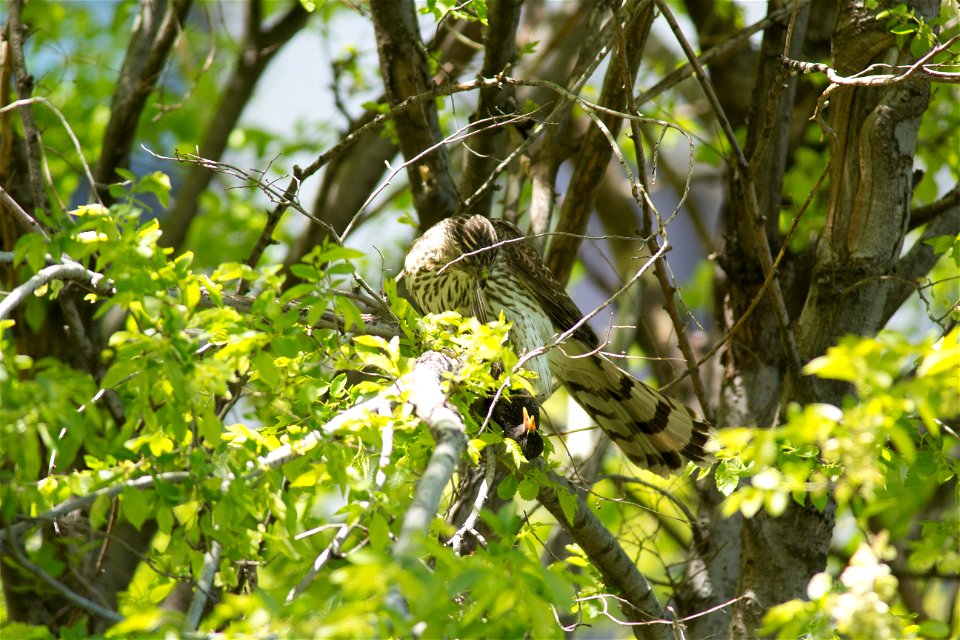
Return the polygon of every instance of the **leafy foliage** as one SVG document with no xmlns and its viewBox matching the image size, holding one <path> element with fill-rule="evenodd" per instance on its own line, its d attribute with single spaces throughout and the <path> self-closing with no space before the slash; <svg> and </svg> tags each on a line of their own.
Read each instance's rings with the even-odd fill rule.
<svg viewBox="0 0 960 640">
<path fill-rule="evenodd" d="M 537 501 L 543 489 L 556 490 L 562 514 L 569 523 L 584 503 L 666 603 L 688 591 L 690 553 L 710 536 L 692 510 L 710 482 L 725 496 L 715 519 L 779 517 L 790 507 L 837 508 L 839 524 L 828 566 L 810 581 L 806 596 L 771 608 L 760 632 L 781 637 L 951 637 L 947 604 L 922 620 L 901 593 L 908 578 L 929 579 L 926 598 L 941 605 L 960 570 L 957 487 L 960 234 L 925 238 L 922 225 L 907 237 L 941 255 L 906 306 L 929 332 L 892 327 L 874 336 L 846 336 L 802 371 L 812 384 L 847 390 L 841 403 L 789 404 L 773 430 L 743 425 L 723 430 L 713 477 L 656 478 L 612 454 L 593 460 L 570 449 L 575 432 L 548 438 L 544 463 L 532 465 L 477 408 L 479 399 L 531 392 L 530 374 L 519 371 L 503 317 L 487 324 L 452 313 L 420 317 L 386 274 L 373 273 L 388 260 L 328 238 L 283 265 L 284 255 L 303 234 L 303 220 L 286 220 L 262 237 L 269 198 L 253 190 L 210 188 L 201 195 L 186 241 L 175 250 L 165 246 L 161 229 L 188 170 L 136 149 L 105 191 L 113 204 L 98 204 L 84 169 L 100 156 L 136 4 L 27 3 L 27 54 L 39 101 L 32 103 L 43 144 L 49 214 L 39 204 L 29 211 L 49 233 L 20 233 L 0 257 L 5 283 L 28 284 L 51 267 L 80 267 L 37 286 L 0 324 L 0 501 L 5 535 L 22 540 L 25 563 L 5 554 L 4 574 L 35 586 L 38 601 L 57 594 L 38 572 L 82 594 L 125 528 L 142 533 L 147 546 L 133 554 L 134 577 L 109 605 L 123 619 L 104 631 L 107 637 L 152 637 L 186 633 L 291 637 L 559 637 L 583 624 L 603 635 L 618 595 L 594 557 L 563 534 Z M 136 142 L 149 149 L 194 148 L 220 116 L 210 110 L 224 90 L 219 72 L 253 51 L 237 33 L 218 28 L 220 5 L 210 4 L 201 20 L 184 23 L 179 44 L 140 114 Z M 398 540 L 436 448 L 435 434 L 414 414 L 407 382 L 425 351 L 448 354 L 460 364 L 442 389 L 466 425 L 464 456 L 417 541 L 415 559 L 397 554 Z M 698 169 L 728 165 L 729 140 L 684 91 L 671 91 L 640 108 L 662 119 L 645 123 L 643 151 L 654 167 L 694 150 Z M 828 222 L 828 191 L 815 189 L 832 152 L 824 131 L 809 123 L 802 128 L 786 167 L 778 229 L 784 235 L 810 195 L 788 253 L 810 257 Z M 326 109 L 284 134 L 246 123 L 230 130 L 228 152 L 268 183 L 294 169 L 300 155 L 341 139 Z M 937 204 L 946 183 L 957 178 L 960 119 L 952 86 L 936 85 L 922 122 L 913 205 Z M 391 110 L 376 74 L 373 49 L 347 45 L 331 69 L 336 106 L 350 127 Z M 902 52 L 918 56 L 952 41 L 956 21 L 925 20 L 905 4 L 866 3 Z M 0 605 L 5 637 L 85 637 L 95 625 L 83 606 L 36 625 L 10 622 L 10 590 Z M 420 5 L 421 26 L 441 37 L 453 22 L 491 29 L 486 0 L 430 0 Z M 460 494 L 460 480 L 495 471 L 498 477 L 472 531 L 458 530 L 451 515 L 470 498 Z M 510 74 L 527 64 L 547 78 L 554 59 L 573 61 L 544 20 L 542 40 L 522 44 Z M 703 315 L 724 293 L 713 261 L 704 261 L 684 288 L 682 302 Z M 506 214 L 524 210 L 533 199 L 526 153 L 498 195 Z M 410 190 L 398 189 L 364 203 L 365 214 L 413 222 Z M 326 38 L 353 5 L 299 0 Z M 464 125 L 473 97 L 437 97 L 440 126 L 451 131 Z M 651 86 L 680 65 L 676 49 L 642 61 L 638 86 Z M 183 591 L 210 596 L 193 628 L 171 603 Z M 62 332 L 71 303 L 105 341 Z M 737 30 L 745 23 L 742 5 L 719 3 L 713 16 Z M 428 72 L 455 82 L 448 62 L 430 50 Z M 623 130 L 617 140 L 631 166 L 639 161 L 631 136 Z M 380 126 L 378 143 L 401 141 L 390 119 Z M 264 4 L 264 29 L 287 8 L 279 2 Z M 944 47 L 929 63 L 955 66 L 957 55 Z M 558 486 L 553 471 L 576 478 L 578 493 Z M 541 119 L 544 104 L 523 96 L 526 114 Z M 806 75 L 805 88 L 820 94 L 827 80 Z M 460 533 L 476 542 L 463 555 L 452 542 Z M 581 94 L 595 102 L 601 90 L 592 77 Z M 249 259 L 260 240 L 275 242 L 257 259 Z M 625 304 L 627 325 L 637 323 L 635 307 Z M 749 138 L 747 124 L 735 130 L 740 144 Z M 352 187 L 351 165 L 340 183 Z M 580 104 L 571 119 L 587 119 Z M 527 140 L 530 128 L 509 135 Z M 577 274 L 597 275 L 582 263 Z"/>
</svg>

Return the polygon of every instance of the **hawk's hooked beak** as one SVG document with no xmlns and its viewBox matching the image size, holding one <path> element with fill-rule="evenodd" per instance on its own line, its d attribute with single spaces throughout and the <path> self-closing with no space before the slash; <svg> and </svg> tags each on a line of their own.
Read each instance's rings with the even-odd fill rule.
<svg viewBox="0 0 960 640">
<path fill-rule="evenodd" d="M 488 275 L 488 271 L 485 267 L 478 275 L 474 288 L 474 298 L 473 303 L 474 311 L 474 315 L 481 323 L 485 323 L 489 320 L 486 316 L 486 311 L 483 300 L 483 288 L 486 283 Z"/>
<path fill-rule="evenodd" d="M 474 316 L 482 323 L 486 323 L 487 321 L 482 292 L 482 286 L 479 281 L 474 288 L 474 297 L 473 304 Z"/>
<path fill-rule="evenodd" d="M 534 416 L 529 414 L 526 407 L 522 407 L 523 419 L 523 423 L 524 433 L 529 435 L 537 431 L 537 425 Z"/>
</svg>

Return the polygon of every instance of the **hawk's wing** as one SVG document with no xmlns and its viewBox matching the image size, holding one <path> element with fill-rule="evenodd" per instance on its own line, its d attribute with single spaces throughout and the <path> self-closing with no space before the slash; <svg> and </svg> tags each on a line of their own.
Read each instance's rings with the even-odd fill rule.
<svg viewBox="0 0 960 640">
<path fill-rule="evenodd" d="M 522 265 L 523 270 L 530 276 L 517 279 L 526 285 L 526 292 L 536 300 L 549 316 L 558 333 L 564 333 L 583 319 L 583 314 L 569 296 L 563 287 L 546 266 L 536 250 L 515 225 L 502 219 L 491 219 L 500 242 L 505 242 L 497 250 L 510 253 L 510 261 L 514 264 Z M 599 341 L 595 333 L 587 323 L 583 323 L 572 335 L 591 350 L 598 348 Z"/>
</svg>

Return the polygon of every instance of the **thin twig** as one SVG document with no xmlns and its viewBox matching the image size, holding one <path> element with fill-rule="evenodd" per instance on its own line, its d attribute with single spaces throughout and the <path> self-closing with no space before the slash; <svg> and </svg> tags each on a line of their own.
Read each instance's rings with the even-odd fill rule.
<svg viewBox="0 0 960 640">
<path fill-rule="evenodd" d="M 784 57 L 783 63 L 788 67 L 805 74 L 816 73 L 823 73 L 833 85 L 848 86 L 888 86 L 911 80 L 930 80 L 943 83 L 960 83 L 960 72 L 945 72 L 930 68 L 927 64 L 931 59 L 957 42 L 960 42 L 960 33 L 927 52 L 911 65 L 894 66 L 880 63 L 870 65 L 865 69 L 851 76 L 843 76 L 826 64 L 804 62 Z M 873 74 L 873 71 L 881 69 L 903 70 L 903 73 Z"/>
<path fill-rule="evenodd" d="M 634 197 L 641 207 L 643 215 L 643 234 L 647 236 L 647 248 L 653 254 L 657 254 L 659 247 L 657 237 L 663 237 L 665 245 L 667 241 L 665 223 L 649 198 L 646 177 L 646 165 L 639 120 L 630 119 L 632 142 L 634 146 L 640 181 L 631 181 Z M 678 346 L 686 361 L 689 369 L 696 361 L 696 357 L 687 337 L 685 325 L 677 308 L 675 297 L 675 289 L 671 282 L 665 258 L 658 258 L 654 264 L 654 271 L 664 297 L 665 306 L 674 328 L 676 334 Z M 623 83 L 627 85 L 626 98 L 627 111 L 640 115 L 633 95 L 632 84 L 627 74 L 627 57 L 625 37 L 617 19 L 617 54 L 621 61 L 620 66 L 624 74 Z M 700 404 L 703 415 L 711 422 L 715 421 L 710 402 L 698 370 L 691 377 L 694 390 Z M 688 171 L 683 193 L 675 211 L 680 209 L 689 192 L 692 175 L 692 171 Z M 656 235 L 654 234 L 653 223 L 654 216 L 657 221 Z M 692 163 L 694 155 L 692 148 L 688 161 Z M 619 14 L 614 3 L 614 15 L 619 18 Z M 639 197 L 642 192 L 644 198 Z"/>
<path fill-rule="evenodd" d="M 466 533 L 472 533 L 476 535 L 474 528 L 480 511 L 486 502 L 490 489 L 493 484 L 496 467 L 495 453 L 493 447 L 488 446 L 485 450 L 484 469 L 484 477 L 479 487 L 469 515 L 458 530 L 450 539 L 447 544 L 452 547 L 457 556 L 461 555 L 463 539 Z"/>
<path fill-rule="evenodd" d="M 607 585 L 620 591 L 624 599 L 622 609 L 631 622 L 646 622 L 666 619 L 664 611 L 650 585 L 610 531 L 602 524 L 582 496 L 573 491 L 570 482 L 551 471 L 547 474 L 550 482 L 541 485 L 538 495 L 539 502 L 547 509 L 560 525 L 583 550 L 600 573 Z M 642 632 L 646 637 L 665 640 L 672 640 L 672 632 L 660 625 L 651 625 Z M 576 511 L 569 520 L 560 499 L 560 492 L 572 492 L 576 500 Z"/>
<path fill-rule="evenodd" d="M 492 116 L 477 120 L 461 127 L 440 141 L 422 151 L 413 157 L 406 160 L 396 168 L 391 168 L 391 171 L 378 188 L 372 192 L 338 237 L 342 243 L 367 207 L 385 189 L 391 184 L 393 179 L 401 172 L 427 155 L 448 144 L 458 142 L 482 133 L 491 128 L 502 126 L 529 119 L 532 114 L 505 114 Z"/>
<path fill-rule="evenodd" d="M 310 569 L 295 587 L 291 588 L 286 597 L 285 603 L 289 604 L 307 589 L 328 561 L 341 553 L 342 545 L 358 525 L 342 524 L 327 547 L 315 558 Z M 393 426 L 388 422 L 381 431 L 382 447 L 375 475 L 374 485 L 370 493 L 372 494 L 380 491 L 387 480 L 385 469 L 389 464 L 393 449 Z M 391 409 L 385 404 L 378 409 L 381 416 L 390 415 Z"/>
<path fill-rule="evenodd" d="M 18 564 L 32 573 L 63 596 L 67 600 L 86 611 L 102 619 L 115 623 L 123 621 L 124 617 L 114 611 L 100 605 L 76 593 L 63 583 L 50 575 L 40 567 L 26 558 L 20 548 L 20 542 L 9 526 L 5 532 L 8 544 L 4 545 L 5 550 L 9 551 Z"/>
<path fill-rule="evenodd" d="M 793 219 L 770 270 L 765 275 L 764 281 L 761 286 L 751 300 L 747 308 L 722 338 L 718 341 L 698 360 L 693 368 L 686 371 L 662 387 L 661 390 L 665 390 L 679 382 L 706 363 L 718 352 L 720 348 L 732 339 L 750 317 L 763 298 L 767 289 L 771 286 L 777 270 L 789 247 L 791 241 L 805 212 L 818 192 L 829 171 L 831 163 L 828 162 Z"/>
<path fill-rule="evenodd" d="M 801 388 L 808 386 L 801 374 L 802 362 L 796 339 L 773 263 L 773 259 L 757 200 L 755 186 L 748 162 L 713 87 L 689 42 L 683 33 L 665 0 L 655 0 L 694 69 L 697 78 L 718 120 L 736 161 L 733 180 L 738 189 L 749 220 L 753 228 L 757 253 L 765 279 L 769 280 L 769 291 L 773 308 L 779 325 L 779 331 L 787 357 L 790 375 Z"/>
<path fill-rule="evenodd" d="M 103 204 L 97 192 L 97 186 L 90 167 L 86 160 L 83 148 L 80 142 L 66 118 L 60 110 L 44 97 L 40 96 L 35 96 L 27 99 L 22 99 L 0 108 L 0 115 L 9 109 L 26 104 L 38 103 L 43 105 L 50 109 L 60 122 L 71 141 L 91 190 L 91 196 L 96 203 Z M 51 183 L 51 187 L 55 186 Z"/>
<path fill-rule="evenodd" d="M 40 224 L 17 203 L 1 185 L 0 187 L 0 200 L 6 206 L 16 220 L 29 232 L 36 233 L 46 240 L 50 239 L 49 235 Z"/>
<path fill-rule="evenodd" d="M 655 262 L 659 258 L 669 249 L 670 245 L 666 242 L 640 267 L 631 279 L 624 284 L 621 288 L 610 296 L 601 304 L 596 307 L 567 330 L 556 336 L 547 344 L 527 352 L 519 358 L 514 370 L 519 371 L 525 363 L 536 357 L 544 354 L 550 349 L 558 347 L 562 348 L 562 343 L 574 334 L 592 318 L 623 295 L 630 289 Z"/>
<path fill-rule="evenodd" d="M 785 7 L 769 14 L 759 21 L 741 29 L 723 40 L 723 42 L 707 50 L 697 57 L 701 64 L 705 65 L 715 58 L 722 55 L 746 42 L 752 35 L 780 21 L 790 13 L 790 7 Z M 694 74 L 693 66 L 688 62 L 674 70 L 650 88 L 638 95 L 634 101 L 639 105 L 643 105 Z M 801 4 L 810 1 L 802 0 Z"/>
<path fill-rule="evenodd" d="M 61 309 L 67 322 L 71 340 L 80 350 L 91 375 L 99 385 L 104 377 L 99 353 L 88 333 L 75 299 L 71 296 L 66 295 L 59 298 Z M 106 408 L 114 422 L 118 427 L 125 424 L 124 409 L 119 397 L 114 389 L 106 389 L 101 386 L 99 392 L 105 400 Z M 76 412 L 83 413 L 86 409 L 86 404 L 79 406 Z M 112 294 L 112 287 L 108 292 Z M 88 270 L 89 275 L 94 273 Z"/>
</svg>

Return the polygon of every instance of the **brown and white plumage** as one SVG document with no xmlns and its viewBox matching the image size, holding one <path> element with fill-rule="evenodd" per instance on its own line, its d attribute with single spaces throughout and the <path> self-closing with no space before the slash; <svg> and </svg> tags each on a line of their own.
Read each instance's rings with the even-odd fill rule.
<svg viewBox="0 0 960 640">
<path fill-rule="evenodd" d="M 453 310 L 487 321 L 496 318 L 501 311 L 512 325 L 510 338 L 519 355 L 549 344 L 576 325 L 584 316 L 515 225 L 502 220 L 492 220 L 478 216 L 447 218 L 429 229 L 411 245 L 405 260 L 404 276 L 410 293 L 425 312 L 437 313 Z M 681 468 L 684 459 L 700 462 L 708 460 L 707 445 L 711 427 L 690 409 L 638 381 L 599 352 L 599 338 L 584 322 L 564 342 L 527 362 L 525 366 L 539 374 L 535 387 L 539 401 L 553 393 L 555 377 L 634 463 L 660 473 Z"/>
</svg>

